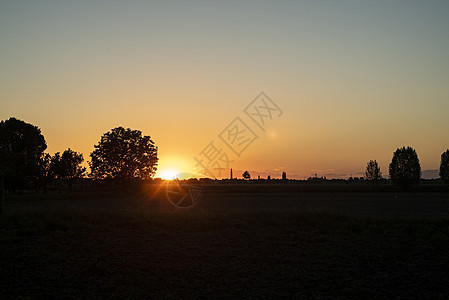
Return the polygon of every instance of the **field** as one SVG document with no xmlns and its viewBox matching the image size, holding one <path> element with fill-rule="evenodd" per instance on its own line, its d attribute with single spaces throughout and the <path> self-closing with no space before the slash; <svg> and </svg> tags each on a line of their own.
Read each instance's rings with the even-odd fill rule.
<svg viewBox="0 0 449 300">
<path fill-rule="evenodd" d="M 370 192 L 335 190 L 311 191 L 291 188 L 243 187 L 210 187 L 204 187 L 201 202 L 191 210 L 172 209 L 162 194 L 145 193 L 132 195 L 103 193 L 51 193 L 47 195 L 11 195 L 7 197 L 0 221 L 0 287 L 2 298 L 152 298 L 158 299 L 187 298 L 341 298 L 433 298 L 447 299 L 449 295 L 449 195 L 446 191 L 405 193 L 395 192 Z"/>
</svg>

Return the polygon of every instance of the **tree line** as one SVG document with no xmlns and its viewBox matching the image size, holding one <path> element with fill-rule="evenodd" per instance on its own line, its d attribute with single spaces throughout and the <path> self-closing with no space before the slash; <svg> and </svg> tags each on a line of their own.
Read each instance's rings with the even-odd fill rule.
<svg viewBox="0 0 449 300">
<path fill-rule="evenodd" d="M 389 167 L 389 177 L 393 183 L 407 190 L 418 184 L 421 177 L 421 168 L 418 156 L 416 150 L 409 146 L 399 148 L 393 153 L 393 157 Z M 372 184 L 374 188 L 383 180 L 382 173 L 376 160 L 369 160 L 366 166 L 365 175 L 362 179 L 366 180 Z M 449 184 L 449 148 L 441 155 L 440 168 L 440 178 L 445 182 Z M 328 180 L 324 177 L 318 178 L 315 173 L 315 177 L 311 177 L 307 180 L 322 182 Z M 246 171 L 241 175 L 245 179 L 250 179 L 250 173 Z M 282 180 L 286 182 L 286 173 L 282 172 Z M 348 180 L 351 181 L 352 177 Z"/>
<path fill-rule="evenodd" d="M 95 180 L 104 180 L 122 184 L 134 179 L 147 179 L 153 177 L 157 169 L 158 158 L 157 154 L 158 148 L 149 136 L 143 135 L 141 131 L 120 127 L 115 128 L 101 136 L 100 140 L 91 154 L 89 164 L 91 172 L 87 175 L 86 168 L 82 166 L 84 159 L 82 154 L 69 148 L 61 153 L 57 152 L 52 155 L 46 153 L 47 145 L 44 137 L 38 127 L 12 117 L 10 119 L 0 122 L 0 171 L 1 193 L 5 190 L 11 192 L 19 190 L 47 190 L 47 185 L 51 182 L 61 182 L 66 184 L 69 191 L 72 191 L 72 185 L 78 180 L 86 175 Z"/>
<path fill-rule="evenodd" d="M 44 137 L 38 127 L 13 117 L 0 122 L 0 198 L 5 190 L 12 192 L 19 190 L 46 190 L 49 183 L 54 182 L 61 182 L 67 185 L 69 191 L 73 190 L 71 186 L 81 178 L 88 177 L 95 180 L 108 181 L 119 185 L 123 185 L 134 180 L 146 180 L 152 178 L 157 170 L 158 156 L 158 148 L 150 136 L 143 135 L 141 131 L 121 127 L 117 127 L 103 134 L 90 155 L 89 165 L 91 170 L 90 174 L 86 174 L 86 168 L 82 166 L 84 159 L 82 154 L 69 148 L 61 153 L 57 152 L 52 155 L 46 153 L 47 145 Z M 405 189 L 409 189 L 418 183 L 421 176 L 421 169 L 417 153 L 412 147 L 403 147 L 397 149 L 389 166 L 389 177 L 393 183 L 401 186 Z M 364 178 L 375 185 L 383 178 L 377 160 L 371 160 L 367 164 Z M 440 176 L 443 181 L 449 184 L 449 148 L 441 155 Z M 246 172 L 242 177 L 249 178 L 250 174 Z"/>
<path fill-rule="evenodd" d="M 418 184 L 421 177 L 421 168 L 418 156 L 416 150 L 409 146 L 398 148 L 393 154 L 392 162 L 389 165 L 389 177 L 393 183 L 402 187 L 407 190 Z M 365 178 L 374 185 L 378 184 L 382 178 L 382 174 L 379 166 L 376 160 L 370 160 L 367 164 L 365 174 Z M 441 180 L 449 184 L 449 148 L 441 155 L 440 166 L 440 171 L 439 173 Z"/>
</svg>

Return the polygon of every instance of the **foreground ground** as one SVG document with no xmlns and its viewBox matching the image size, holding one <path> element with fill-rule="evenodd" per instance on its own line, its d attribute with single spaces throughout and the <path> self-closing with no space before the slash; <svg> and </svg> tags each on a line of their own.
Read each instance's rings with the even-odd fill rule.
<svg viewBox="0 0 449 300">
<path fill-rule="evenodd" d="M 9 198 L 0 221 L 0 289 L 3 298 L 239 298 L 449 298 L 449 218 L 443 216 L 446 205 L 445 195 L 421 195 L 421 208 L 426 207 L 427 214 L 401 213 L 408 205 L 401 200 L 412 199 L 410 212 L 419 212 L 419 198 L 411 195 L 377 195 L 375 200 L 370 194 L 302 195 L 303 203 L 288 202 L 286 195 L 271 195 L 271 200 L 253 193 L 245 194 L 231 194 L 227 196 L 223 194 L 207 195 L 196 209 L 187 211 L 171 210 L 160 200 L 156 205 L 144 197 L 63 195 L 40 198 L 24 197 Z M 371 202 L 378 200 L 381 208 L 368 217 L 354 202 L 366 201 L 371 209 L 378 207 Z M 429 206 L 422 199 L 435 202 Z M 441 208 L 435 211 L 436 202 Z M 272 204 L 275 199 L 282 204 Z M 300 199 L 299 193 L 292 198 Z"/>
</svg>

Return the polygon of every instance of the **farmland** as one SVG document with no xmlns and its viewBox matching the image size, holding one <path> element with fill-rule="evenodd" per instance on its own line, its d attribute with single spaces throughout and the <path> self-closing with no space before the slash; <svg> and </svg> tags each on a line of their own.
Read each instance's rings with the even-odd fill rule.
<svg viewBox="0 0 449 300">
<path fill-rule="evenodd" d="M 449 217 L 449 194 L 444 190 L 430 192 L 425 190 L 408 193 L 392 191 L 372 193 L 331 188 L 323 191 L 291 187 L 275 187 L 203 186 L 201 201 L 194 208 L 187 210 L 175 209 L 168 204 L 162 193 L 115 194 L 102 192 L 8 195 L 0 221 L 0 252 L 1 270 L 0 287 L 4 298 L 151 298 L 157 299 L 186 298 L 443 298 L 449 297 Z"/>
</svg>

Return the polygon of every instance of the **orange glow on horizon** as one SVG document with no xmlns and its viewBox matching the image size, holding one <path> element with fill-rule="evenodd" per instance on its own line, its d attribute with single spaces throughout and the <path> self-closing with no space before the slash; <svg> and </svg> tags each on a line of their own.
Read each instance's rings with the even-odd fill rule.
<svg viewBox="0 0 449 300">
<path fill-rule="evenodd" d="M 177 170 L 173 169 L 164 169 L 159 171 L 158 170 L 156 177 L 160 177 L 161 179 L 168 180 L 172 180 L 176 179 L 179 173 Z"/>
</svg>

